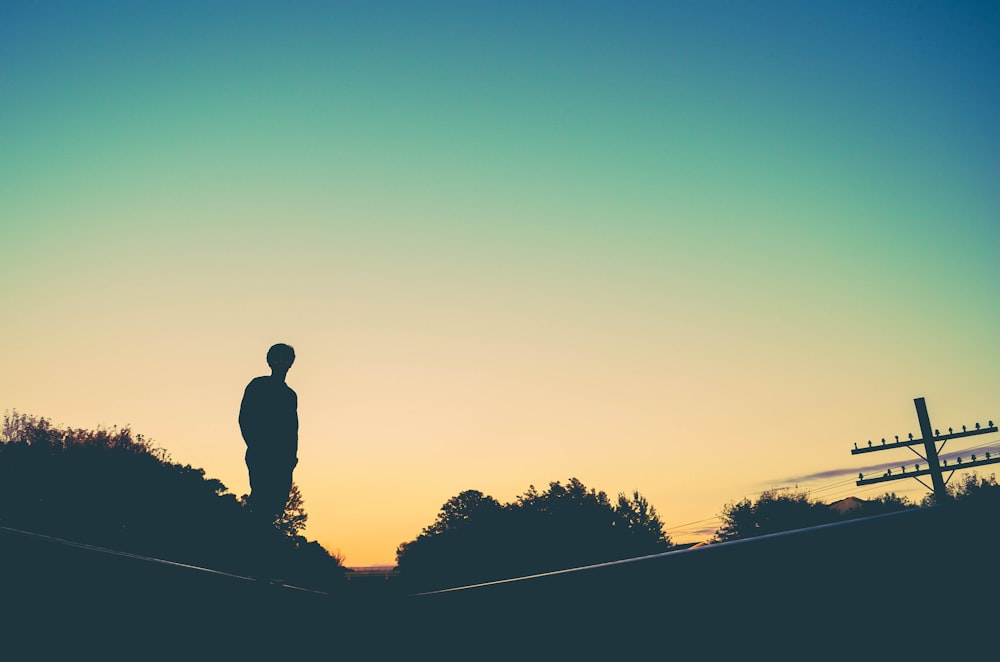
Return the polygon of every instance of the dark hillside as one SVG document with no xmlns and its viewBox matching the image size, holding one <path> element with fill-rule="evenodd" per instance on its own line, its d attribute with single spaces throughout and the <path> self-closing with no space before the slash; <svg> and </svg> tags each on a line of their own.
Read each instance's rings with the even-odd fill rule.
<svg viewBox="0 0 1000 662">
<path fill-rule="evenodd" d="M 920 509 L 517 580 L 431 594 L 398 597 L 382 583 L 375 593 L 361 582 L 328 595 L 263 585 L 243 578 L 69 546 L 1 529 L 4 641 L 8 649 L 40 651 L 39 659 L 98 654 L 104 659 L 270 659 L 274 656 L 380 660 L 412 657 L 440 660 L 637 659 L 882 659 L 993 658 L 998 576 L 996 569 L 998 526 L 995 510 L 982 505 Z"/>
<path fill-rule="evenodd" d="M 204 470 L 173 462 L 167 453 L 127 427 L 95 430 L 67 429 L 51 425 L 48 420 L 14 413 L 5 416 L 0 434 L 0 525 L 158 558 L 252 575 L 263 567 L 245 506 L 220 481 L 206 477 Z M 327 588 L 342 581 L 343 568 L 320 545 L 299 535 L 306 518 L 298 488 L 294 487 L 283 519 L 279 520 L 279 540 L 290 563 L 286 569 L 300 583 Z"/>
<path fill-rule="evenodd" d="M 463 651 L 487 650 L 498 659 L 542 659 L 549 656 L 586 659 L 646 659 L 694 656 L 704 659 L 880 659 L 934 659 L 933 653 L 960 653 L 962 657 L 993 654 L 1000 573 L 997 569 L 1000 529 L 996 509 L 979 504 L 926 508 L 698 548 L 535 578 L 413 597 L 418 632 L 447 625 L 447 635 L 435 639 L 442 657 L 461 660 Z"/>
<path fill-rule="evenodd" d="M 326 650 L 344 652 L 361 648 L 381 659 L 380 639 L 364 634 L 370 624 L 383 625 L 389 603 L 382 601 L 378 615 L 365 600 L 348 597 L 349 588 L 340 583 L 338 594 L 262 582 L 251 578 L 127 553 L 123 553 L 0 526 L 0 584 L 4 587 L 0 606 L 0 639 L 5 660 L 99 659 L 104 660 L 240 660 L 293 659 L 310 651 Z"/>
</svg>

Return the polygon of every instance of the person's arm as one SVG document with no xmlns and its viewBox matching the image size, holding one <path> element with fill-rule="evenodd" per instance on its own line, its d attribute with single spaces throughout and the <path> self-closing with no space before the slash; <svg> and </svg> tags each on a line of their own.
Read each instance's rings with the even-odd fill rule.
<svg viewBox="0 0 1000 662">
<path fill-rule="evenodd" d="M 292 415 L 294 422 L 294 430 L 292 436 L 292 456 L 297 461 L 298 439 L 299 422 L 297 408 L 297 395 L 294 390 L 288 389 L 291 391 L 292 399 Z"/>
<path fill-rule="evenodd" d="M 245 442 L 248 447 L 252 446 L 259 426 L 256 420 L 256 415 L 259 409 L 256 403 L 256 390 L 254 387 L 254 382 L 251 381 L 246 388 L 242 399 L 238 418 L 242 436 Z"/>
</svg>

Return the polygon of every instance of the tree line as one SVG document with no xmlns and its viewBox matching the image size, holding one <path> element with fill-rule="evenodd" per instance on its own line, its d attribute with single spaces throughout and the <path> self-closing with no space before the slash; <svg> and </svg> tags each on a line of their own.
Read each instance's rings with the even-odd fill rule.
<svg viewBox="0 0 1000 662">
<path fill-rule="evenodd" d="M 17 413 L 5 414 L 0 432 L 0 524 L 136 553 L 251 575 L 257 562 L 253 535 L 244 495 L 238 499 L 220 481 L 206 477 L 204 470 L 172 462 L 168 453 L 129 428 L 86 430 L 55 427 L 49 420 Z M 665 552 L 676 548 L 655 508 L 638 492 L 610 497 L 574 478 L 552 482 L 542 491 L 533 486 L 507 504 L 476 490 L 466 490 L 444 502 L 435 519 L 414 539 L 397 547 L 398 583 L 405 591 L 420 591 L 499 580 Z M 766 491 L 754 499 L 746 498 L 726 504 L 720 514 L 722 523 L 708 542 L 724 542 L 932 505 L 932 494 L 918 504 L 889 492 L 840 512 L 802 492 Z M 300 490 L 294 486 L 284 513 L 275 523 L 288 554 L 289 580 L 328 589 L 342 582 L 345 569 L 325 548 L 301 535 L 308 518 Z M 948 487 L 949 501 L 978 506 L 995 513 L 1000 504 L 1000 489 L 993 475 L 983 479 L 972 472 Z"/>
<path fill-rule="evenodd" d="M 638 492 L 611 500 L 606 493 L 588 488 L 578 479 L 572 478 L 564 485 L 558 480 L 541 492 L 532 486 L 512 502 L 503 504 L 477 490 L 467 490 L 451 498 L 443 505 L 434 522 L 425 528 L 416 539 L 399 545 L 397 561 L 401 579 L 411 591 L 483 582 L 611 561 L 670 550 L 672 544 L 654 507 Z"/>
<path fill-rule="evenodd" d="M 677 547 L 666 533 L 654 507 L 638 492 L 612 500 L 604 493 L 587 488 L 574 477 L 565 485 L 555 481 L 541 493 L 533 486 L 511 503 L 503 504 L 477 490 L 467 490 L 447 500 L 433 523 L 423 529 L 416 539 L 400 545 L 396 553 L 401 579 L 409 589 L 426 590 L 479 583 L 669 551 Z M 768 490 L 754 499 L 746 498 L 726 504 L 720 513 L 721 525 L 706 542 L 719 543 L 935 505 L 932 493 L 918 504 L 889 492 L 867 500 L 856 500 L 842 511 L 802 493 Z M 995 513 L 1000 506 L 1000 488 L 994 475 L 984 478 L 970 473 L 948 487 L 948 501 L 962 505 L 966 515 L 974 511 Z"/>
<path fill-rule="evenodd" d="M 711 539 L 712 542 L 722 542 L 805 528 L 847 520 L 937 505 L 934 493 L 929 493 L 918 503 L 888 492 L 868 500 L 859 500 L 847 510 L 839 511 L 820 501 L 811 499 L 806 491 L 787 493 L 772 490 L 763 492 L 755 501 L 748 498 L 726 504 L 721 513 L 722 524 Z M 963 476 L 946 487 L 946 501 L 953 505 L 958 504 L 967 510 L 977 507 L 1000 507 L 1000 488 L 994 475 L 982 477 L 973 472 Z"/>
</svg>

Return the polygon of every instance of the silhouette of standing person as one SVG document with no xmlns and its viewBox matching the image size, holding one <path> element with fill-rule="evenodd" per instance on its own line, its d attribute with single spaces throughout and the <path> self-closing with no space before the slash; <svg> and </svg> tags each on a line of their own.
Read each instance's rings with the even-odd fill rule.
<svg viewBox="0 0 1000 662">
<path fill-rule="evenodd" d="M 239 420 L 242 435 L 247 447 L 245 458 L 249 473 L 251 492 L 248 503 L 252 516 L 263 535 L 274 534 L 274 523 L 284 512 L 292 486 L 292 474 L 297 462 L 298 433 L 297 394 L 285 382 L 286 375 L 295 360 L 294 348 L 286 344 L 281 343 L 271 346 L 266 355 L 267 362 L 271 369 L 271 375 L 256 377 L 246 387 L 240 407 Z"/>
</svg>

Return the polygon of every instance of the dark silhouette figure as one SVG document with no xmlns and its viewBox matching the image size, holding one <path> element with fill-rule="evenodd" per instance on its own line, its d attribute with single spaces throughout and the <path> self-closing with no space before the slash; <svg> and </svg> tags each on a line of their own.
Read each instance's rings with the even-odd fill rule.
<svg viewBox="0 0 1000 662">
<path fill-rule="evenodd" d="M 240 408 L 239 423 L 247 449 L 245 457 L 248 468 L 251 491 L 248 504 L 258 530 L 269 540 L 275 536 L 274 525 L 285 509 L 292 486 L 292 474 L 297 462 L 298 430 L 297 395 L 285 382 L 286 375 L 296 358 L 292 346 L 278 343 L 267 351 L 267 362 L 272 371 L 271 375 L 254 378 L 246 387 Z"/>
</svg>

